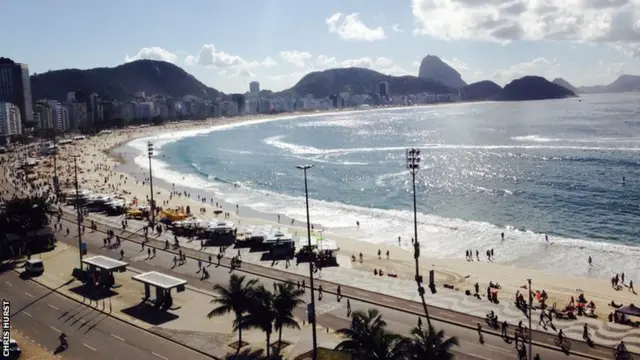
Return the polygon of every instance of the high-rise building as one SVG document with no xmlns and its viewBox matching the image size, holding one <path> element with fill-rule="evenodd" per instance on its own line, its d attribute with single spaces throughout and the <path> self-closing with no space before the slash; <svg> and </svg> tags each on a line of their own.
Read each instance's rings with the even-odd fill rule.
<svg viewBox="0 0 640 360">
<path fill-rule="evenodd" d="M 35 114 L 38 119 L 37 127 L 41 129 L 50 129 L 54 128 L 53 117 L 53 113 L 51 108 L 49 104 L 45 101 L 39 101 L 35 104 L 34 111 Z"/>
<path fill-rule="evenodd" d="M 52 122 L 53 126 L 57 131 L 64 132 L 69 130 L 70 128 L 69 114 L 68 110 L 57 101 L 53 100 L 47 101 L 51 109 L 52 113 Z"/>
<path fill-rule="evenodd" d="M 250 94 L 253 96 L 259 96 L 260 89 L 260 85 L 259 82 L 255 81 L 251 81 L 249 85 L 250 89 Z"/>
<path fill-rule="evenodd" d="M 390 95 L 389 92 L 389 86 L 388 82 L 380 82 L 378 85 L 378 95 L 381 97 L 387 97 Z"/>
<path fill-rule="evenodd" d="M 92 93 L 89 97 L 89 101 L 87 105 L 88 118 L 90 125 L 94 125 L 103 121 L 103 110 L 102 105 L 100 101 L 99 95 L 96 93 Z"/>
<path fill-rule="evenodd" d="M 22 122 L 33 122 L 33 109 L 29 73 L 28 65 L 13 62 L 11 59 L 0 57 L 0 102 L 6 102 L 13 103 L 19 108 Z"/>
<path fill-rule="evenodd" d="M 22 134 L 22 129 L 21 116 L 19 107 L 14 104 L 7 102 L 0 102 L 0 136 L 5 137 L 5 136 L 18 135 Z"/>
</svg>

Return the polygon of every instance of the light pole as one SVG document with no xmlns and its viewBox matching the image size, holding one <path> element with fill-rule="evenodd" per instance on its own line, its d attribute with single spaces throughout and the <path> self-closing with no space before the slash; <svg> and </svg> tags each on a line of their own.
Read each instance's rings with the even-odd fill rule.
<svg viewBox="0 0 640 360">
<path fill-rule="evenodd" d="M 150 193 L 150 198 L 151 204 L 150 208 L 151 212 L 151 221 L 155 226 L 155 205 L 153 197 L 153 191 L 152 170 L 151 160 L 154 150 L 153 145 L 149 140 L 147 148 L 148 150 L 149 167 L 149 171 Z"/>
<path fill-rule="evenodd" d="M 58 152 L 56 140 L 55 129 L 54 127 L 53 132 L 53 157 L 54 175 L 53 180 L 55 196 L 56 196 L 56 203 L 60 202 L 59 197 L 59 180 L 57 172 L 57 152 Z"/>
<path fill-rule="evenodd" d="M 528 360 L 532 360 L 532 308 L 533 294 L 532 290 L 531 285 L 532 282 L 530 278 L 528 279 L 527 280 L 528 284 L 529 296 L 529 303 L 528 310 L 529 324 L 528 335 L 529 339 L 528 350 Z"/>
<path fill-rule="evenodd" d="M 76 204 L 76 213 L 77 217 L 76 221 L 77 223 L 78 241 L 79 255 L 80 265 L 80 269 L 82 269 L 82 262 L 83 254 L 81 226 L 82 220 L 81 210 L 80 208 L 81 206 L 79 194 L 79 188 L 77 166 L 77 155 L 72 155 L 74 162 L 74 176 L 75 182 Z"/>
<path fill-rule="evenodd" d="M 306 204 L 307 227 L 308 235 L 308 247 L 311 257 L 309 263 L 310 287 L 311 302 L 308 308 L 309 320 L 312 326 L 312 340 L 313 344 L 312 355 L 312 360 L 317 360 L 317 345 L 316 324 L 315 307 L 314 286 L 313 269 L 315 257 L 311 247 L 311 230 L 309 208 L 309 203 L 307 181 L 307 170 L 313 167 L 313 165 L 299 165 L 295 168 L 303 170 L 304 176 L 305 194 Z"/>
<path fill-rule="evenodd" d="M 420 167 L 421 158 L 419 149 L 412 148 L 410 149 L 406 149 L 406 165 L 412 177 L 413 193 L 414 232 L 414 242 L 413 244 L 414 248 L 415 270 L 415 278 L 418 288 L 418 292 L 421 299 L 427 321 L 429 328 L 431 324 L 427 306 L 425 299 L 425 290 L 422 284 L 423 282 L 419 267 L 420 247 L 418 239 L 417 220 L 416 182 L 416 175 Z"/>
</svg>

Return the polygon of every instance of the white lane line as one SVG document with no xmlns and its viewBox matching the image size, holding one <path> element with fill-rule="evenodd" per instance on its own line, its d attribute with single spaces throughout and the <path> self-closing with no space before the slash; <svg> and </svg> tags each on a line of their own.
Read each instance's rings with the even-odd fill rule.
<svg viewBox="0 0 640 360">
<path fill-rule="evenodd" d="M 61 331 L 56 328 L 52 326 L 49 326 L 51 329 L 59 333 L 61 333 Z"/>
<path fill-rule="evenodd" d="M 96 349 L 90 346 L 85 343 L 83 343 L 84 346 L 94 351 L 98 351 Z"/>
<path fill-rule="evenodd" d="M 5 281 L 5 282 L 8 286 L 12 286 L 12 285 L 9 281 Z"/>
<path fill-rule="evenodd" d="M 506 349 L 502 348 L 492 345 L 488 344 L 484 344 L 484 346 L 494 349 L 494 350 L 508 354 L 511 354 L 511 351 Z"/>
<path fill-rule="evenodd" d="M 30 297 L 34 297 L 35 296 L 27 292 L 25 292 L 26 295 Z"/>
<path fill-rule="evenodd" d="M 46 304 L 53 309 L 57 310 L 58 311 L 60 310 L 56 307 L 50 304 Z"/>
<path fill-rule="evenodd" d="M 169 359 L 165 357 L 154 352 L 150 352 L 155 356 L 165 360 L 169 360 Z"/>
<path fill-rule="evenodd" d="M 110 335 L 113 337 L 122 341 L 124 341 L 126 340 L 112 333 Z"/>
<path fill-rule="evenodd" d="M 22 313 L 29 317 L 33 317 L 31 314 L 25 311 L 22 312 Z"/>
</svg>

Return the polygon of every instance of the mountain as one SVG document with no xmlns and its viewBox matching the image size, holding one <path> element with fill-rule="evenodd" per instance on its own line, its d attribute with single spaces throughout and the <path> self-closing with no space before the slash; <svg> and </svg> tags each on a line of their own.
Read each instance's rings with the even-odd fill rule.
<svg viewBox="0 0 640 360">
<path fill-rule="evenodd" d="M 461 100 L 466 101 L 479 101 L 494 100 L 498 99 L 500 94 L 503 89 L 497 84 L 491 81 L 485 80 L 468 85 L 460 89 Z"/>
<path fill-rule="evenodd" d="M 432 79 L 454 89 L 460 89 L 467 85 L 463 80 L 459 72 L 447 64 L 438 57 L 433 55 L 427 55 L 422 61 L 420 65 L 418 77 L 424 79 Z"/>
<path fill-rule="evenodd" d="M 185 95 L 192 95 L 205 99 L 214 99 L 221 94 L 218 90 L 208 87 L 176 65 L 167 62 L 152 60 L 138 60 L 111 68 L 96 68 L 84 70 L 74 69 L 57 70 L 31 76 L 31 87 L 34 100 L 45 99 L 65 101 L 68 91 L 79 90 L 89 94 L 94 92 L 99 94 L 101 98 L 112 100 L 128 100 L 137 92 L 144 92 L 148 95 L 160 94 L 173 97 L 181 97 Z"/>
<path fill-rule="evenodd" d="M 577 88 L 572 85 L 567 81 L 562 78 L 556 78 L 551 82 L 557 85 L 561 86 L 575 93 L 577 93 L 579 92 Z"/>
<path fill-rule="evenodd" d="M 610 84 L 606 85 L 583 86 L 577 89 L 579 93 L 609 93 L 632 92 L 640 92 L 640 76 L 623 74 Z"/>
<path fill-rule="evenodd" d="M 439 93 L 456 93 L 457 91 L 431 79 L 423 79 L 412 76 L 389 76 L 370 69 L 350 67 L 352 68 L 338 68 L 321 71 L 313 72 L 306 75 L 296 84 L 291 88 L 276 94 L 282 96 L 303 96 L 310 94 L 317 98 L 322 98 L 343 92 L 350 92 L 353 94 L 373 94 L 377 93 L 378 85 L 381 81 L 389 83 L 389 91 L 394 95 L 403 95 L 420 93 L 424 92 Z"/>
<path fill-rule="evenodd" d="M 499 100 L 508 101 L 540 100 L 551 99 L 559 99 L 578 96 L 574 92 L 554 83 L 550 82 L 543 77 L 535 76 L 526 76 L 522 78 L 514 80 L 505 86 L 499 96 Z"/>
</svg>

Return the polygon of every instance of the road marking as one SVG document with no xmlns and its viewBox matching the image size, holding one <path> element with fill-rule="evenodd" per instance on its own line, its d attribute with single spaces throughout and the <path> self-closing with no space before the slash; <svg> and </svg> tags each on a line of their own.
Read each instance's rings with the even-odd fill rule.
<svg viewBox="0 0 640 360">
<path fill-rule="evenodd" d="M 25 292 L 26 295 L 30 297 L 34 297 L 35 296 L 27 292 Z"/>
<path fill-rule="evenodd" d="M 61 333 L 61 331 L 56 328 L 52 326 L 49 326 L 51 329 L 59 333 Z"/>
<path fill-rule="evenodd" d="M 22 312 L 29 317 L 31 317 L 33 316 L 29 313 L 25 311 Z"/>
<path fill-rule="evenodd" d="M 494 349 L 494 350 L 508 354 L 511 354 L 511 351 L 500 347 L 488 344 L 485 343 L 484 346 Z"/>
<path fill-rule="evenodd" d="M 48 306 L 58 311 L 60 310 L 56 307 L 50 304 L 47 304 Z"/>
<path fill-rule="evenodd" d="M 84 346 L 94 351 L 98 351 L 96 349 L 90 346 L 85 343 L 83 343 Z"/>
<path fill-rule="evenodd" d="M 110 335 L 113 337 L 122 341 L 124 341 L 126 340 L 112 333 Z"/>
<path fill-rule="evenodd" d="M 165 360 L 169 360 L 169 359 L 165 357 L 154 352 L 150 352 L 155 356 Z"/>
<path fill-rule="evenodd" d="M 12 286 L 12 285 L 9 281 L 5 281 L 5 282 L 8 286 Z"/>
</svg>

